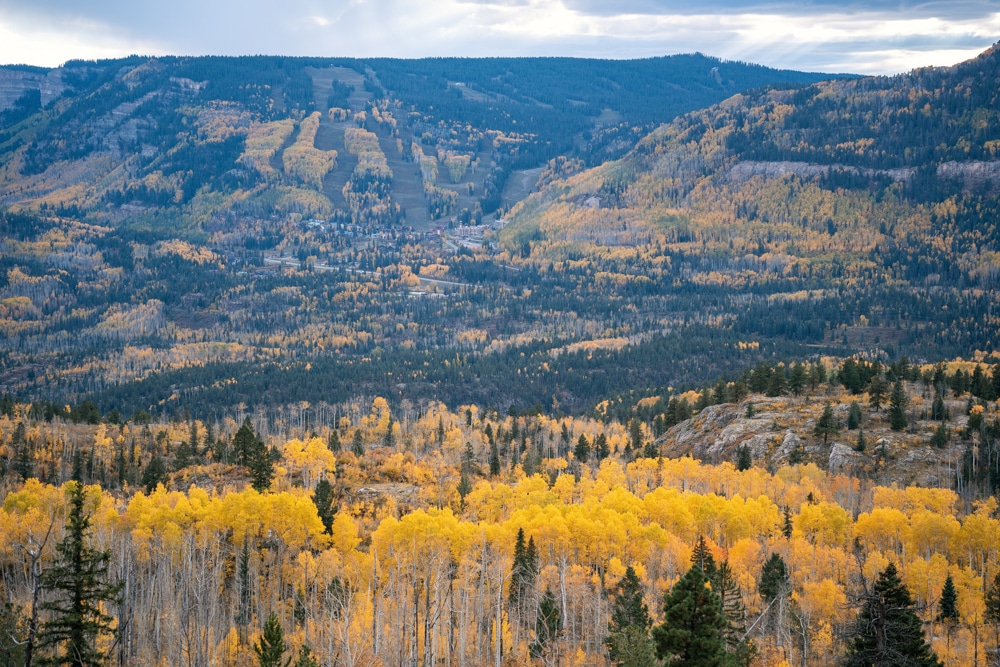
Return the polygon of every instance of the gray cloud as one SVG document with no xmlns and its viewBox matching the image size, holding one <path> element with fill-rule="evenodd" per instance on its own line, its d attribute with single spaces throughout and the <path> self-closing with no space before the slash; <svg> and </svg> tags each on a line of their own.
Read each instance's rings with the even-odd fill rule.
<svg viewBox="0 0 1000 667">
<path fill-rule="evenodd" d="M 258 54 L 422 57 L 426 56 L 559 55 L 629 58 L 693 51 L 781 67 L 822 71 L 892 72 L 929 64 L 951 64 L 989 46 L 1000 32 L 1000 0 L 957 0 L 926 2 L 899 0 L 771 0 L 619 0 L 430 0 L 419 2 L 400 0 L 183 0 L 156 3 L 131 0 L 0 0 L 0 62 L 29 62 L 52 65 L 55 58 L 97 57 L 134 52 L 157 54 Z"/>
</svg>

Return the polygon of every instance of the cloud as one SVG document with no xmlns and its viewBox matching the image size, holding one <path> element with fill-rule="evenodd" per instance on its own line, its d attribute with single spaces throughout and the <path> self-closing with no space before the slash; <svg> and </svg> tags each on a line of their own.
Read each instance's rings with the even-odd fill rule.
<svg viewBox="0 0 1000 667">
<path fill-rule="evenodd" d="M 644 57 L 694 51 L 778 67 L 831 72 L 891 73 L 931 64 L 946 65 L 971 57 L 989 46 L 1000 32 L 1000 8 L 994 0 L 951 0 L 947 2 L 792 0 L 616 0 L 443 0 L 416 2 L 401 0 L 247 0 L 173 0 L 169 4 L 126 0 L 0 0 L 0 61 L 53 65 L 72 57 L 108 57 L 131 54 L 272 54 L 374 57 L 565 55 L 616 58 Z"/>
</svg>

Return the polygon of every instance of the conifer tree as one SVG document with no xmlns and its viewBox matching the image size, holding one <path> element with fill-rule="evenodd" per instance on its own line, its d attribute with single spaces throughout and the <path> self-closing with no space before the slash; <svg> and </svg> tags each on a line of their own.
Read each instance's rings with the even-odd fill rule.
<svg viewBox="0 0 1000 667">
<path fill-rule="evenodd" d="M 822 437 L 824 445 L 827 445 L 829 435 L 837 435 L 839 432 L 834 414 L 829 403 L 824 406 L 822 414 L 815 426 L 813 432 L 818 437 Z"/>
<path fill-rule="evenodd" d="M 716 571 L 716 565 L 713 554 L 707 544 L 703 535 L 699 535 L 698 540 L 692 552 L 690 560 L 693 565 L 697 565 L 709 580 L 714 578 Z"/>
<path fill-rule="evenodd" d="M 75 481 L 69 485 L 69 504 L 64 538 L 56 545 L 57 561 L 42 575 L 42 586 L 52 594 L 52 598 L 39 606 L 41 610 L 50 614 L 49 620 L 42 626 L 39 636 L 39 649 L 52 652 L 41 664 L 77 667 L 95 667 L 104 663 L 106 657 L 98 647 L 98 638 L 103 635 L 115 635 L 114 620 L 106 611 L 107 607 L 118 603 L 121 584 L 109 582 L 108 569 L 111 556 L 110 551 L 99 551 L 88 545 L 91 519 L 85 508 L 85 492 L 82 484 L 78 457 L 75 467 Z"/>
<path fill-rule="evenodd" d="M 580 463 L 586 463 L 590 455 L 590 445 L 585 435 L 581 433 L 574 449 L 574 456 Z"/>
<path fill-rule="evenodd" d="M 725 667 L 728 663 L 723 635 L 726 625 L 718 595 L 712 589 L 703 571 L 698 565 L 693 565 L 664 597 L 664 622 L 652 629 L 657 655 L 667 667 Z"/>
<path fill-rule="evenodd" d="M 352 443 L 352 451 L 356 457 L 363 457 L 365 452 L 362 434 L 360 428 L 354 431 Z"/>
<path fill-rule="evenodd" d="M 333 488 L 329 481 L 324 478 L 318 481 L 315 487 L 314 492 L 313 501 L 317 509 L 317 512 L 324 526 L 327 533 L 331 533 L 334 518 L 337 511 L 333 504 L 334 498 Z"/>
<path fill-rule="evenodd" d="M 878 413 L 885 401 L 888 390 L 888 385 L 886 379 L 880 374 L 876 374 L 870 381 L 867 389 L 869 397 L 869 406 Z"/>
<path fill-rule="evenodd" d="M 897 380 L 893 387 L 890 397 L 890 426 L 892 430 L 899 431 L 905 429 L 907 425 L 907 420 L 906 409 L 909 402 L 902 380 Z"/>
<path fill-rule="evenodd" d="M 847 426 L 848 430 L 854 430 L 859 428 L 862 418 L 862 413 L 861 408 L 857 401 L 852 401 L 849 407 Z"/>
<path fill-rule="evenodd" d="M 753 460 L 752 451 L 750 447 L 746 445 L 740 445 L 737 450 L 737 469 L 740 471 L 746 471 L 753 467 Z"/>
<path fill-rule="evenodd" d="M 652 623 L 647 606 L 643 598 L 641 583 L 630 565 L 617 586 L 609 624 L 609 634 L 605 641 L 612 662 L 621 667 L 643 667 L 655 663 L 655 649 L 649 633 Z"/>
<path fill-rule="evenodd" d="M 871 590 L 866 593 L 854 629 L 854 635 L 849 643 L 844 665 L 848 667 L 940 667 L 940 663 L 924 637 L 920 619 L 915 613 L 910 593 L 900 580 L 894 564 L 890 563 L 880 575 Z"/>
<path fill-rule="evenodd" d="M 957 591 L 950 573 L 946 578 L 939 603 L 936 620 L 945 623 L 949 644 L 953 628 L 959 622 L 959 616 L 957 604 Z"/>
<path fill-rule="evenodd" d="M 271 611 L 264 625 L 260 639 L 254 644 L 253 649 L 258 659 L 259 667 L 288 667 L 292 657 L 282 660 L 283 655 L 288 649 L 283 637 L 283 631 L 276 614 Z"/>
<path fill-rule="evenodd" d="M 498 448 L 495 442 L 494 443 L 490 437 L 490 445 L 489 468 L 491 477 L 498 477 L 501 471 L 501 467 Z"/>
</svg>

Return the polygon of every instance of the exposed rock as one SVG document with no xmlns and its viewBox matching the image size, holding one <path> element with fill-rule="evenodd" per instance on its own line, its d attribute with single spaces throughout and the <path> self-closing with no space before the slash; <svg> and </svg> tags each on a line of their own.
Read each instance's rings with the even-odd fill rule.
<svg viewBox="0 0 1000 667">
<path fill-rule="evenodd" d="M 41 95 L 41 102 L 43 106 L 60 96 L 67 86 L 62 82 L 62 69 L 54 69 L 47 72 L 37 71 L 26 71 L 12 68 L 0 67 L 0 111 L 10 108 L 28 90 L 39 90 Z"/>
<path fill-rule="evenodd" d="M 839 442 L 835 442 L 831 444 L 828 462 L 828 470 L 831 472 L 851 472 L 854 466 L 859 462 L 865 458 L 864 455 L 854 450 L 845 444 Z"/>
</svg>

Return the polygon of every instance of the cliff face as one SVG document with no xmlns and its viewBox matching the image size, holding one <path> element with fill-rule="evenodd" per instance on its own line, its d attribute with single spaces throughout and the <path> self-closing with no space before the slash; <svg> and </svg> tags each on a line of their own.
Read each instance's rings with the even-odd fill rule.
<svg viewBox="0 0 1000 667">
<path fill-rule="evenodd" d="M 9 68 L 0 68 L 0 111 L 10 108 L 26 91 L 36 89 L 41 92 L 41 102 L 43 106 L 60 96 L 67 87 L 62 81 L 62 69 L 54 69 L 47 72 L 21 70 Z"/>
</svg>

